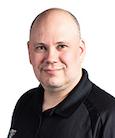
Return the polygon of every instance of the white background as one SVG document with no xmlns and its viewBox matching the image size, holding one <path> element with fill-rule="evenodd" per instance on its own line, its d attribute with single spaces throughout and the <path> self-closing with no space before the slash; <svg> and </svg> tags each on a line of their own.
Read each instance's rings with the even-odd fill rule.
<svg viewBox="0 0 115 138">
<path fill-rule="evenodd" d="M 29 28 L 32 21 L 38 13 L 46 9 L 51 7 L 55 7 L 64 8 L 72 12 L 78 19 L 81 25 L 81 30 L 82 36 L 86 42 L 87 52 L 85 61 L 83 66 L 88 70 L 90 79 L 102 88 L 107 91 L 111 94 L 115 96 L 115 80 L 114 82 L 115 74 L 115 15 L 115 7 L 114 0 L 17 0 L 19 1 L 13 0 L 2 0 L 0 3 L 0 138 L 6 138 L 10 127 L 12 113 L 15 105 L 20 96 L 29 89 L 37 86 L 38 83 L 33 73 L 31 65 L 29 64 L 27 47 L 26 43 L 28 40 L 29 32 Z"/>
</svg>

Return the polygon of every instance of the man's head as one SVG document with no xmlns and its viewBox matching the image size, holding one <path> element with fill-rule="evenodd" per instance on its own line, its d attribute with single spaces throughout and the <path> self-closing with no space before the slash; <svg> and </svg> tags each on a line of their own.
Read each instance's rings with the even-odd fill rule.
<svg viewBox="0 0 115 138">
<path fill-rule="evenodd" d="M 69 17 L 70 15 L 72 19 L 73 17 L 73 22 L 74 20 L 78 28 L 79 33 L 79 37 L 81 35 L 80 32 L 80 26 L 78 21 L 76 17 L 70 12 L 66 10 L 57 8 L 50 8 L 52 9 L 48 9 L 44 11 L 37 16 L 36 17 L 33 21 L 30 28 L 30 34 L 31 36 L 31 32 L 35 24 L 38 22 L 39 18 L 43 17 L 44 16 L 45 17 L 46 16 L 53 11 L 57 11 L 55 12 L 59 11 L 63 12 L 69 15 Z"/>
<path fill-rule="evenodd" d="M 28 47 L 29 53 L 30 63 L 32 64 L 35 74 L 37 78 L 41 83 L 45 89 L 50 90 L 58 90 L 65 89 L 68 87 L 74 87 L 76 83 L 77 84 L 81 77 L 82 72 L 82 68 L 81 65 L 84 57 L 85 51 L 85 47 L 84 42 L 81 38 L 80 33 L 80 29 L 79 24 L 76 18 L 69 12 L 62 9 L 52 8 L 54 9 L 49 9 L 43 12 L 36 17 L 31 26 L 30 33 L 30 39 L 28 43 Z"/>
</svg>

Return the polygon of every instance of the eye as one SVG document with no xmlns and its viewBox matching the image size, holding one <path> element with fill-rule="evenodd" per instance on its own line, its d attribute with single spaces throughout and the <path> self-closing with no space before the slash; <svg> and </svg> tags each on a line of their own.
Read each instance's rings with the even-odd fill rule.
<svg viewBox="0 0 115 138">
<path fill-rule="evenodd" d="M 64 49 L 68 46 L 67 45 L 61 44 L 56 47 L 59 49 L 59 50 Z"/>
<path fill-rule="evenodd" d="M 45 46 L 43 45 L 35 45 L 34 47 L 36 52 L 45 52 L 47 50 Z"/>
</svg>

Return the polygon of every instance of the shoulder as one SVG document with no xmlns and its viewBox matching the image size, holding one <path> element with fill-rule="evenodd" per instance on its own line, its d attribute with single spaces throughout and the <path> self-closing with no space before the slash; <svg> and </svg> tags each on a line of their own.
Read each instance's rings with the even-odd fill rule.
<svg viewBox="0 0 115 138">
<path fill-rule="evenodd" d="M 90 97 L 90 100 L 94 105 L 100 112 L 104 110 L 109 110 L 111 108 L 115 108 L 115 98 L 107 92 L 100 88 L 94 84 L 93 83 L 92 90 Z"/>
<path fill-rule="evenodd" d="M 39 99 L 41 99 L 41 92 L 39 87 L 37 87 L 32 89 L 31 89 L 26 92 L 20 97 L 15 106 L 12 118 L 13 120 L 11 121 L 14 121 L 15 118 L 15 121 L 18 117 L 19 119 L 20 114 L 24 113 L 26 110 L 32 108 L 31 106 L 33 106 L 33 103 L 34 105 L 37 100 L 39 103 Z"/>
<path fill-rule="evenodd" d="M 92 125 L 92 129 L 95 130 L 95 128 L 97 125 L 100 129 L 100 134 L 103 135 L 104 138 L 109 138 L 111 136 L 115 137 L 115 98 L 111 95 L 105 91 L 94 84 L 92 84 L 92 89 L 90 93 L 86 99 L 85 102 L 84 102 L 87 108 L 91 119 Z"/>
<path fill-rule="evenodd" d="M 23 105 L 28 102 L 30 102 L 30 98 L 31 100 L 36 94 L 38 90 L 38 87 L 34 88 L 33 88 L 24 93 L 19 99 L 16 104 L 16 108 L 17 107 L 21 104 Z"/>
<path fill-rule="evenodd" d="M 104 116 L 111 116 L 115 115 L 115 98 L 110 94 L 94 84 L 92 86 L 92 90 L 90 94 L 89 95 L 88 100 L 92 106 L 94 108 L 95 108 L 99 115 L 103 117 Z"/>
</svg>

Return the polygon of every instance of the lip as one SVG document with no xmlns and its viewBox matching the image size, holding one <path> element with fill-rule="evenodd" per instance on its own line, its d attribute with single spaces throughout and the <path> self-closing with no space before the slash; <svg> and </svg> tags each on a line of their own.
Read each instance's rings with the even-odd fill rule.
<svg viewBox="0 0 115 138">
<path fill-rule="evenodd" d="M 60 69 L 44 69 L 44 70 L 46 73 L 54 75 L 57 71 L 62 70 Z"/>
</svg>

